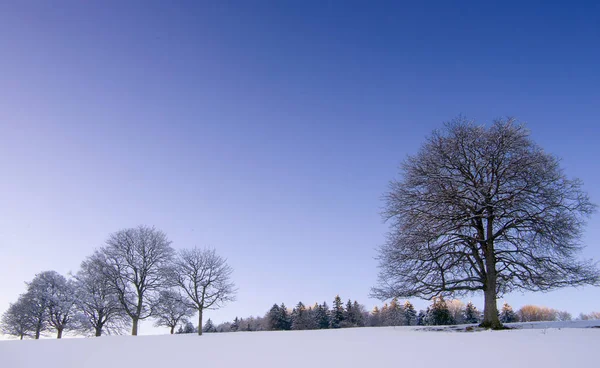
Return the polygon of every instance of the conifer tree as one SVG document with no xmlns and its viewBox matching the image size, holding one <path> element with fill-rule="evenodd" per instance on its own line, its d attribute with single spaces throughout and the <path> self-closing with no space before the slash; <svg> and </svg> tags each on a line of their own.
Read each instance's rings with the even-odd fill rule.
<svg viewBox="0 0 600 368">
<path fill-rule="evenodd" d="M 381 313 L 378 307 L 376 306 L 375 306 L 369 316 L 369 326 L 373 327 L 377 327 L 382 325 L 381 320 Z"/>
<path fill-rule="evenodd" d="M 291 328 L 291 317 L 288 312 L 287 308 L 283 302 L 280 307 L 280 314 L 279 323 L 282 330 L 290 330 Z"/>
<path fill-rule="evenodd" d="M 216 332 L 216 329 L 211 319 L 209 318 L 206 322 L 203 328 L 203 331 L 206 333 L 212 333 Z"/>
<path fill-rule="evenodd" d="M 479 314 L 480 314 L 475 306 L 469 301 L 465 307 L 464 318 L 465 323 L 478 323 L 479 321 Z"/>
<path fill-rule="evenodd" d="M 404 318 L 404 324 L 408 326 L 416 325 L 417 313 L 414 307 L 411 302 L 407 300 L 404 304 L 403 312 Z"/>
<path fill-rule="evenodd" d="M 240 325 L 240 321 L 237 316 L 234 320 L 230 327 L 231 331 L 234 332 L 238 331 Z"/>
<path fill-rule="evenodd" d="M 500 314 L 499 318 L 502 323 L 507 323 L 516 322 L 518 321 L 518 317 L 517 315 L 509 304 L 505 302 L 500 313 Z"/>
<path fill-rule="evenodd" d="M 339 295 L 337 295 L 334 300 L 331 315 L 331 328 L 340 328 L 341 324 L 344 320 L 344 309 L 343 304 Z"/>
<path fill-rule="evenodd" d="M 352 301 L 348 299 L 345 310 L 344 315 L 345 327 L 349 327 L 354 326 L 356 325 L 355 316 L 355 314 L 353 310 L 353 306 Z"/>
<path fill-rule="evenodd" d="M 455 323 L 444 299 L 440 296 L 441 297 L 434 297 L 433 302 L 428 311 L 427 320 L 427 325 L 450 325 Z"/>
<path fill-rule="evenodd" d="M 303 330 L 308 329 L 307 322 L 307 311 L 303 303 L 299 302 L 292 312 L 291 318 L 292 324 L 291 328 L 294 330 Z"/>
<path fill-rule="evenodd" d="M 356 300 L 353 302 L 353 306 L 352 309 L 354 314 L 354 318 L 355 324 L 358 327 L 364 327 L 365 325 L 364 310 L 364 306 L 360 305 Z"/>
<path fill-rule="evenodd" d="M 326 302 L 325 302 L 317 307 L 316 316 L 317 325 L 319 329 L 326 329 L 330 327 L 329 308 Z"/>
<path fill-rule="evenodd" d="M 393 298 L 391 302 L 387 311 L 387 325 L 394 326 L 402 325 L 402 314 L 403 314 L 397 298 Z"/>
<path fill-rule="evenodd" d="M 417 316 L 416 324 L 419 326 L 423 326 L 427 324 L 427 312 L 423 311 L 425 310 L 420 310 Z"/>
</svg>

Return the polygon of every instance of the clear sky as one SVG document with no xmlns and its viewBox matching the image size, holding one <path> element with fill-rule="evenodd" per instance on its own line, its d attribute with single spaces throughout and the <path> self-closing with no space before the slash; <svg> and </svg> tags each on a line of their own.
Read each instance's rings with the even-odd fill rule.
<svg viewBox="0 0 600 368">
<path fill-rule="evenodd" d="M 367 297 L 377 278 L 376 247 L 383 242 L 386 227 L 379 214 L 386 185 L 397 175 L 399 162 L 416 151 L 426 135 L 460 113 L 484 123 L 510 114 L 527 123 L 536 142 L 560 157 L 569 176 L 582 178 L 593 201 L 600 204 L 600 144 L 600 2 L 468 2 L 450 6 L 447 2 L 289 1 L 0 1 L 0 312 L 24 290 L 24 283 L 42 270 L 73 271 L 113 231 L 142 224 L 154 225 L 167 233 L 175 248 L 211 246 L 229 259 L 239 291 L 238 301 L 217 312 L 206 313 L 216 322 L 266 312 L 273 303 L 331 302 L 335 295 L 358 300 L 370 308 L 378 302 Z M 539 294 L 515 294 L 505 298 L 515 307 L 528 303 L 541 304 L 578 313 L 600 309 L 600 287 Z M 600 260 L 600 213 L 589 220 L 584 257 Z M 481 308 L 482 295 L 472 299 Z M 141 333 L 152 331 L 143 324 Z"/>
</svg>

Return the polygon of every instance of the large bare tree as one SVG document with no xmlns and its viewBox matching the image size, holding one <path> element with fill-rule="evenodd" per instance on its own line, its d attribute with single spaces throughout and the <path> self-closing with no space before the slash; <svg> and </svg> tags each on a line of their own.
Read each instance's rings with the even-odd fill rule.
<svg viewBox="0 0 600 368">
<path fill-rule="evenodd" d="M 202 249 L 195 248 L 191 249 L 183 249 L 179 251 L 172 268 L 171 277 L 172 283 L 182 289 L 188 298 L 190 303 L 198 312 L 198 335 L 202 335 L 202 327 L 203 311 L 206 309 L 215 309 L 219 308 L 228 302 L 235 300 L 236 289 L 234 284 L 231 280 L 233 269 L 227 264 L 227 260 L 217 255 L 215 249 Z"/>
<path fill-rule="evenodd" d="M 172 258 L 174 252 L 166 235 L 153 227 L 139 226 L 140 227 L 121 230 L 111 234 L 106 242 L 106 246 L 100 249 L 99 254 L 104 264 L 103 271 L 126 314 L 132 319 L 132 335 L 137 335 L 139 322 L 153 315 L 153 303 L 157 300 L 159 291 L 166 285 L 166 270 Z"/>
<path fill-rule="evenodd" d="M 577 260 L 577 255 L 583 246 L 580 241 L 586 220 L 595 208 L 582 188 L 581 180 L 567 178 L 556 157 L 546 152 L 531 140 L 527 129 L 512 119 L 496 121 L 488 128 L 459 117 L 430 136 L 417 154 L 408 158 L 401 167 L 402 179 L 391 182 L 390 190 L 385 197 L 384 217 L 390 224 L 387 241 L 379 250 L 380 272 L 378 285 L 372 291 L 373 295 L 382 299 L 413 296 L 425 298 L 448 294 L 459 296 L 483 290 L 485 301 L 483 327 L 501 328 L 497 313 L 496 299 L 501 295 L 514 290 L 545 291 L 560 287 L 600 283 L 599 271 L 592 261 Z"/>
</svg>

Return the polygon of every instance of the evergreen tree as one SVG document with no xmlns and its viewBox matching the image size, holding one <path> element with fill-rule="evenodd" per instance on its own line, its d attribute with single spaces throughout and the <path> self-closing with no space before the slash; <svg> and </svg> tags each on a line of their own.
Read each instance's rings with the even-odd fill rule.
<svg viewBox="0 0 600 368">
<path fill-rule="evenodd" d="M 294 330 L 303 330 L 308 329 L 307 324 L 307 311 L 303 303 L 299 302 L 292 312 L 291 319 L 292 324 L 291 328 Z"/>
<path fill-rule="evenodd" d="M 268 329 L 273 330 L 279 330 L 283 329 L 280 324 L 281 313 L 280 308 L 277 304 L 274 304 L 272 308 L 270 310 L 267 315 L 267 323 Z"/>
<path fill-rule="evenodd" d="M 344 313 L 344 322 L 343 326 L 346 327 L 352 327 L 356 325 L 355 316 L 355 314 L 353 310 L 353 306 L 352 301 L 348 299 Z"/>
<path fill-rule="evenodd" d="M 212 333 L 216 332 L 216 328 L 213 323 L 211 319 L 209 318 L 206 322 L 203 328 L 203 331 L 206 333 Z"/>
<path fill-rule="evenodd" d="M 478 323 L 479 321 L 479 313 L 477 309 L 472 303 L 473 302 L 468 302 L 465 308 L 464 317 L 465 324 L 466 323 L 471 323 L 469 324 Z"/>
<path fill-rule="evenodd" d="M 234 320 L 230 327 L 232 332 L 235 332 L 239 330 L 240 325 L 240 321 L 237 316 Z"/>
<path fill-rule="evenodd" d="M 365 325 L 364 308 L 365 307 L 361 305 L 355 300 L 353 304 L 352 311 L 353 309 L 355 325 L 358 327 L 364 327 Z"/>
<path fill-rule="evenodd" d="M 389 307 L 387 303 L 384 303 L 383 307 L 381 309 L 380 313 L 382 326 L 390 326 L 389 321 Z"/>
<path fill-rule="evenodd" d="M 427 324 L 427 314 L 425 311 L 421 310 L 420 310 L 417 316 L 416 323 L 419 326 L 423 326 Z"/>
<path fill-rule="evenodd" d="M 287 308 L 283 302 L 280 307 L 280 320 L 279 325 L 280 323 L 281 330 L 290 330 L 291 328 L 291 317 L 288 312 Z"/>
<path fill-rule="evenodd" d="M 504 323 L 518 322 L 518 317 L 517 315 L 509 304 L 505 302 L 500 313 L 499 317 L 501 322 Z"/>
<path fill-rule="evenodd" d="M 387 319 L 386 324 L 392 326 L 397 326 L 402 325 L 403 314 L 397 298 L 393 298 L 391 302 L 387 311 Z"/>
<path fill-rule="evenodd" d="M 449 325 L 454 324 L 454 321 L 446 303 L 443 297 L 434 297 L 433 302 L 429 309 L 427 317 L 427 325 Z"/>
<path fill-rule="evenodd" d="M 316 312 L 316 317 L 317 325 L 319 329 L 326 329 L 330 327 L 329 308 L 326 302 L 322 303 L 324 304 L 318 306 Z"/>
<path fill-rule="evenodd" d="M 337 295 L 334 300 L 332 309 L 331 314 L 331 328 L 340 328 L 341 324 L 344 320 L 344 309 L 343 304 L 339 295 Z"/>
<path fill-rule="evenodd" d="M 382 325 L 381 318 L 381 313 L 378 307 L 376 306 L 375 306 L 372 311 L 369 317 L 369 326 L 376 327 L 380 326 Z"/>
<path fill-rule="evenodd" d="M 404 309 L 403 313 L 404 317 L 404 324 L 408 326 L 415 325 L 416 323 L 417 317 L 417 313 L 414 307 L 411 302 L 407 300 L 404 304 Z"/>
</svg>

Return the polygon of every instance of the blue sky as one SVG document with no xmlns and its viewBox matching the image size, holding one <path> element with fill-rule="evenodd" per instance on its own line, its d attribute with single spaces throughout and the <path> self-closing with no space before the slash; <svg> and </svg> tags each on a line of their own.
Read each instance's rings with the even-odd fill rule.
<svg viewBox="0 0 600 368">
<path fill-rule="evenodd" d="M 593 201 L 600 203 L 598 163 L 600 127 L 600 4 L 593 2 L 553 4 L 546 2 L 463 2 L 456 6 L 441 2 L 275 2 L 267 1 L 213 2 L 25 1 L 0 3 L 0 169 L 0 257 L 0 307 L 2 311 L 25 289 L 23 284 L 41 270 L 76 271 L 80 261 L 102 243 L 110 232 L 140 224 L 154 225 L 168 234 L 175 248 L 212 246 L 229 259 L 239 290 L 238 301 L 208 316 L 217 321 L 265 313 L 273 303 L 330 302 L 336 294 L 358 300 L 370 308 L 378 302 L 367 297 L 377 275 L 375 248 L 382 243 L 386 229 L 380 217 L 381 198 L 402 159 L 416 151 L 426 135 L 460 113 L 484 123 L 510 114 L 526 122 L 538 144 L 560 157 L 569 176 L 582 178 Z M 525 303 L 543 304 L 575 313 L 599 310 L 600 288 L 586 288 L 541 294 L 510 295 L 506 299 L 516 307 Z M 599 259 L 600 214 L 589 220 L 584 257 Z M 476 305 L 482 306 L 482 296 L 473 296 Z"/>
</svg>

